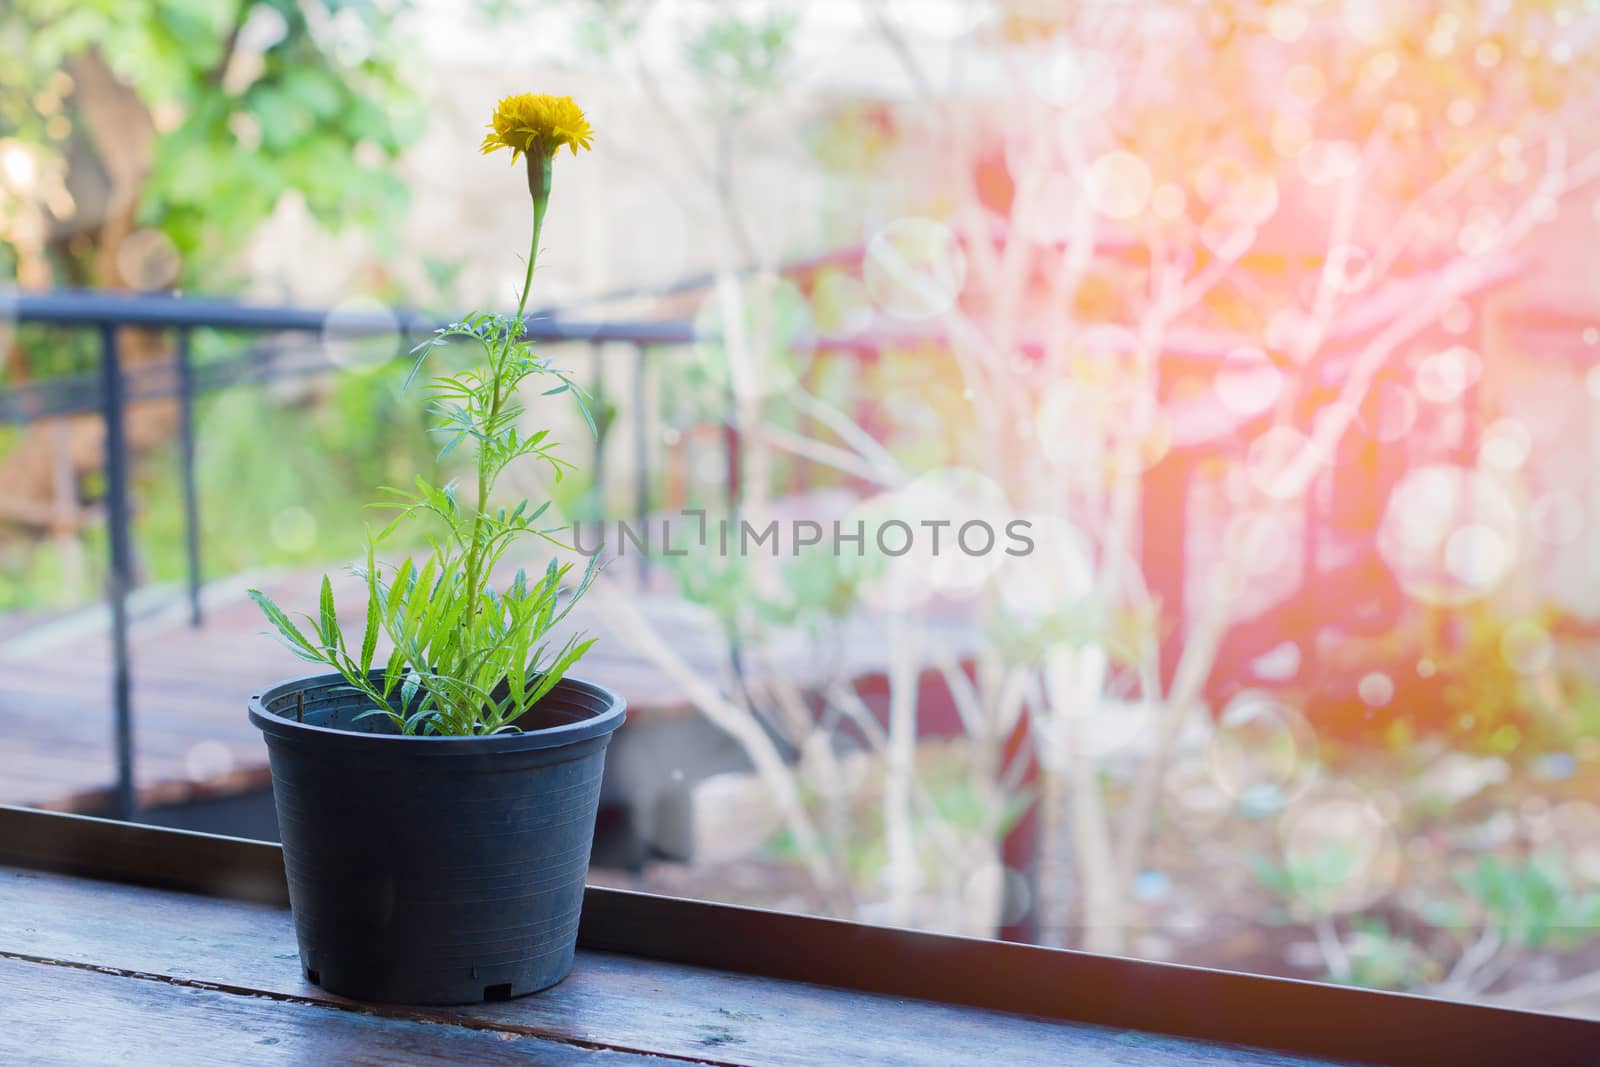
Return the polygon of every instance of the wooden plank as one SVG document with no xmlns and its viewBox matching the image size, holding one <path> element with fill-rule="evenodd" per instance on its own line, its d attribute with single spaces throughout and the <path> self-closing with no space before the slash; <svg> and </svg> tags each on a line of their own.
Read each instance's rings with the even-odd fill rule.
<svg viewBox="0 0 1600 1067">
<path fill-rule="evenodd" d="M 40 721 L 32 731 L 22 726 L 5 699 L 0 696 L 0 763 L 7 771 L 0 775 L 0 802 L 57 807 L 70 798 L 104 790 L 115 774 L 110 732 L 103 714 L 90 715 L 73 708 L 57 708 L 61 718 L 54 722 Z M 136 780 L 143 804 L 154 803 L 177 792 L 184 795 L 211 785 L 258 783 L 261 776 L 249 777 L 250 770 L 265 771 L 266 751 L 260 736 L 239 712 L 239 724 L 211 722 L 188 728 L 169 718 L 158 720 L 165 728 L 141 728 L 136 731 Z M 221 746 L 227 760 L 217 764 L 218 751 L 209 752 L 200 764 L 220 773 L 195 782 L 191 777 L 190 751 L 201 742 Z"/>
<path fill-rule="evenodd" d="M 1418 1065 L 1519 1061 L 1527 1049 L 1537 1048 L 1543 1064 L 1592 1064 L 1600 1039 L 1600 1022 L 1498 1007 L 895 929 L 590 886 L 579 934 L 580 952 L 612 952 L 711 969 L 886 995 L 1099 1025 L 1115 1030 L 1172 1033 L 1202 1040 L 1264 1044 L 1317 1057 Z M 287 905 L 281 853 L 276 845 L 0 806 L 0 864 Z"/>
<path fill-rule="evenodd" d="M 4 1003 L 6 1023 L 0 1030 L 0 1063 L 120 1067 L 135 1064 L 211 1062 L 244 1065 L 370 1064 L 375 1065 L 548 1064 L 572 1067 L 641 1067 L 664 1062 L 652 1056 L 578 1046 L 517 1033 L 380 1016 L 302 1000 L 273 998 L 0 956 L 0 1003 Z"/>
<path fill-rule="evenodd" d="M 1057 1067 L 1071 1062 L 1146 1067 L 1212 1062 L 1257 1067 L 1324 1064 L 1329 1061 L 1101 1026 L 1062 1022 L 584 950 L 570 979 L 550 991 L 515 1001 L 462 1008 L 406 1009 L 407 1017 L 502 1029 L 536 1037 L 699 1059 L 778 1064 L 859 1063 L 974 1063 L 1003 1055 L 1009 1064 Z M 63 960 L 330 1004 L 346 1004 L 307 983 L 300 972 L 290 916 L 283 908 L 14 869 L 0 869 L 0 951 L 40 959 Z M 770 943 L 763 950 L 775 955 L 797 951 L 793 944 Z"/>
</svg>

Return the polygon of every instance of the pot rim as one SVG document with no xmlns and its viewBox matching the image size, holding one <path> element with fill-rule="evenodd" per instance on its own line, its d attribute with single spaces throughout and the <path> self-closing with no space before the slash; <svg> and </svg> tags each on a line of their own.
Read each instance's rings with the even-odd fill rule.
<svg viewBox="0 0 1600 1067">
<path fill-rule="evenodd" d="M 489 735 L 416 735 L 372 733 L 319 726 L 289 719 L 266 710 L 266 702 L 297 691 L 345 683 L 344 676 L 334 671 L 288 678 L 251 694 L 247 704 L 249 721 L 270 738 L 334 744 L 353 744 L 372 750 L 379 747 L 420 752 L 468 754 L 523 751 L 563 747 L 611 734 L 626 718 L 626 700 L 608 687 L 567 675 L 557 682 L 546 698 L 565 688 L 607 701 L 606 710 L 578 721 L 516 733 Z"/>
</svg>

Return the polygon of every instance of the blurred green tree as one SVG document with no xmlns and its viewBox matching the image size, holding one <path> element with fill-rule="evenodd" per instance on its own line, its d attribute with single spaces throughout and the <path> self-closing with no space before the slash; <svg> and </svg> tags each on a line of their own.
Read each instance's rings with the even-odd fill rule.
<svg viewBox="0 0 1600 1067">
<path fill-rule="evenodd" d="M 332 0 L 312 7 L 285 0 L 220 5 L 202 0 L 15 0 L 0 17 L 0 42 L 9 58 L 0 71 L 0 259 L 25 287 L 71 284 L 152 289 L 203 277 L 209 290 L 226 281 L 227 260 L 288 192 L 298 193 L 316 220 L 331 227 L 362 225 L 381 230 L 404 202 L 406 189 L 389 165 L 421 126 L 395 27 L 401 4 Z"/>
<path fill-rule="evenodd" d="M 157 292 L 187 285 L 209 292 L 234 290 L 245 280 L 241 251 L 287 196 L 298 198 L 312 218 L 330 230 L 359 226 L 383 249 L 401 216 L 408 189 L 392 164 L 423 126 L 414 73 L 405 68 L 404 1 L 329 0 L 312 6 L 281 0 L 219 4 L 202 0 L 14 0 L 0 7 L 0 285 L 38 290 L 64 285 Z M 14 533 L 0 576 L 0 602 L 73 601 L 88 591 L 98 553 L 85 554 L 82 538 L 96 536 L 90 513 L 81 506 L 100 492 L 101 436 L 96 416 L 70 416 L 31 423 L 0 446 L 0 533 Z M 226 457 L 256 449 L 265 426 L 278 425 L 285 444 L 271 470 L 320 472 L 323 480 L 346 457 L 358 478 L 420 439 L 420 404 L 404 405 L 412 417 L 396 419 L 398 378 L 367 374 L 358 382 L 336 385 L 326 406 L 340 418 L 328 452 L 319 420 L 273 418 L 272 404 L 258 395 L 230 398 L 252 416 L 225 423 L 205 444 L 209 452 Z M 352 508 L 321 504 L 283 477 L 261 479 L 257 510 L 217 509 L 210 524 L 228 526 L 225 565 L 317 555 L 317 544 L 269 544 L 262 515 L 312 506 L 325 525 L 360 522 Z M 91 333 L 27 326 L 8 332 L 0 322 L 0 386 L 92 371 L 98 351 Z M 144 484 L 140 470 L 144 569 L 158 579 L 178 573 L 177 498 L 165 481 Z M 177 410 L 170 400 L 130 404 L 127 439 L 136 455 L 160 455 L 171 449 Z M 170 359 L 170 337 L 125 329 L 121 349 L 129 365 Z M 230 493 L 237 473 L 201 465 L 202 498 Z M 203 332 L 195 337 L 197 359 L 210 359 L 230 343 Z M 41 588 L 30 573 L 61 574 Z M 330 497 L 345 502 L 334 476 Z"/>
</svg>

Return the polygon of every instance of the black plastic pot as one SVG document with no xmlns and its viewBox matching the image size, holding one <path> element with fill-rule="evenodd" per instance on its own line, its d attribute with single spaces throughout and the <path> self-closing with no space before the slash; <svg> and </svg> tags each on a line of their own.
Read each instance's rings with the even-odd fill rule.
<svg viewBox="0 0 1600 1067">
<path fill-rule="evenodd" d="M 417 737 L 400 735 L 384 716 L 357 717 L 371 706 L 336 674 L 328 674 L 283 682 L 250 698 L 249 719 L 265 733 L 300 957 L 308 979 L 337 994 L 364 1000 L 420 1004 L 458 1004 L 509 998 L 543 989 L 561 980 L 571 968 L 607 743 L 624 718 L 625 703 L 616 693 L 585 681 L 563 678 L 519 724 L 523 732 L 486 737 Z"/>
</svg>

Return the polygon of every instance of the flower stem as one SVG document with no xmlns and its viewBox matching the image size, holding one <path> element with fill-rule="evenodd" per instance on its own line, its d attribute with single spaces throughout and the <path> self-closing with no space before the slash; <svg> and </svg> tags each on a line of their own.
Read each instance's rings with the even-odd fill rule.
<svg viewBox="0 0 1600 1067">
<path fill-rule="evenodd" d="M 532 152 L 527 156 L 530 194 L 533 200 L 534 214 L 532 238 L 527 261 L 525 277 L 517 311 L 517 317 L 520 323 L 525 310 L 537 259 L 539 239 L 549 199 L 552 173 L 553 153 L 539 152 L 537 160 Z"/>
<path fill-rule="evenodd" d="M 524 316 L 535 270 L 541 233 L 549 198 L 553 153 L 528 153 L 527 160 L 530 192 L 533 202 L 533 226 L 524 279 L 516 314 L 515 335 L 507 330 L 498 358 L 492 360 L 493 386 L 488 422 L 493 424 L 505 399 L 504 368 L 511 349 L 518 343 L 524 328 Z M 478 602 L 488 574 L 480 574 L 482 523 L 492 485 L 489 475 L 488 459 L 481 444 L 478 450 L 477 497 L 467 569 L 467 590 L 472 603 Z"/>
</svg>

